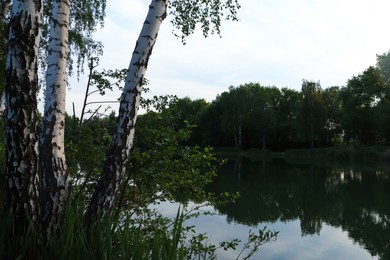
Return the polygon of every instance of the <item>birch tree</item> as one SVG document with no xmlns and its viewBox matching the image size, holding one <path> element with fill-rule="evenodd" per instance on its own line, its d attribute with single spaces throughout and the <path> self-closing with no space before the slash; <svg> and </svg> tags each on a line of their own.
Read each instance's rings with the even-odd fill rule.
<svg viewBox="0 0 390 260">
<path fill-rule="evenodd" d="M 93 56 L 102 54 L 102 48 L 101 43 L 94 40 L 92 34 L 98 25 L 103 26 L 106 4 L 106 0 L 84 0 L 74 1 L 71 6 L 70 0 L 54 0 L 45 2 L 45 21 L 44 28 L 50 28 L 43 39 L 44 44 L 41 48 L 42 68 L 46 69 L 45 103 L 41 141 L 40 146 L 41 150 L 40 159 L 42 185 L 41 204 L 43 231 L 49 231 L 53 224 L 57 230 L 61 225 L 70 191 L 70 177 L 66 167 L 64 138 L 65 120 L 65 102 L 67 82 L 67 75 L 72 73 L 74 62 L 77 66 L 77 73 L 81 72 L 85 60 Z"/>
<path fill-rule="evenodd" d="M 6 180 L 10 194 L 10 207 L 11 213 L 16 219 L 16 224 L 19 219 L 29 216 L 36 222 L 39 216 L 39 205 L 38 201 L 39 193 L 39 179 L 37 121 L 38 117 L 37 106 L 37 98 L 38 82 L 37 73 L 38 53 L 42 7 L 41 1 L 34 1 L 14 0 L 12 6 L 12 10 L 9 24 L 7 53 L 6 64 L 6 99 L 5 125 L 6 145 Z"/>
<path fill-rule="evenodd" d="M 0 91 L 2 95 L 4 91 L 5 79 L 5 74 L 6 54 L 6 50 L 7 36 L 8 18 L 10 6 L 10 0 L 6 0 L 1 3 L 0 4 L 0 64 L 1 74 L 0 74 L 2 79 L 0 83 Z M 4 108 L 4 101 L 1 101 L 1 104 Z M 0 110 L 3 111 L 3 108 Z"/>
<path fill-rule="evenodd" d="M 197 24 L 201 24 L 201 26 L 204 36 L 208 36 L 209 32 L 219 34 L 221 19 L 225 14 L 227 19 L 236 19 L 236 13 L 239 6 L 237 0 L 227 0 L 223 1 L 217 0 L 206 1 L 188 0 L 152 0 L 143 26 L 132 55 L 123 92 L 121 96 L 117 127 L 116 131 L 111 144 L 108 155 L 103 167 L 103 171 L 87 210 L 86 217 L 86 222 L 88 226 L 92 221 L 97 220 L 111 211 L 118 195 L 126 170 L 126 166 L 130 151 L 133 144 L 137 115 L 142 88 L 143 80 L 154 45 L 156 42 L 159 30 L 162 23 L 169 13 L 173 15 L 172 23 L 180 32 L 182 41 L 184 42 L 185 37 L 191 34 L 195 31 Z M 169 4 L 171 7 L 170 11 L 168 8 Z"/>
<path fill-rule="evenodd" d="M 18 226 L 19 219 L 31 219 L 37 223 L 43 223 L 44 229 L 50 228 L 51 224 L 59 225 L 64 212 L 64 206 L 69 194 L 69 180 L 66 170 L 64 147 L 64 140 L 65 95 L 67 67 L 71 68 L 73 63 L 70 58 L 70 50 L 68 46 L 68 32 L 72 35 L 71 41 L 73 48 L 73 54 L 77 54 L 77 65 L 81 66 L 84 59 L 101 50 L 100 44 L 92 39 L 92 34 L 98 24 L 102 25 L 105 14 L 105 0 L 81 0 L 76 2 L 72 12 L 70 12 L 70 0 L 36 1 L 38 0 L 20 1 L 5 0 L 0 5 L 2 18 L 0 23 L 3 29 L 7 23 L 9 29 L 8 33 L 2 31 L 2 35 L 7 35 L 7 43 L 5 96 L 6 110 L 5 114 L 6 156 L 6 176 L 9 193 L 9 208 Z M 46 77 L 47 81 L 45 114 L 43 120 L 43 126 L 39 154 L 39 138 L 37 132 L 38 113 L 37 108 L 38 76 L 38 67 L 39 61 L 47 70 Z"/>
<path fill-rule="evenodd" d="M 158 35 L 159 28 L 167 13 L 167 7 L 168 1 L 160 0 L 153 0 L 149 7 L 149 11 L 138 39 L 131 59 L 125 84 L 121 99 L 116 133 L 115 134 L 103 169 L 103 173 L 96 188 L 87 211 L 87 222 L 104 214 L 112 208 L 119 191 L 120 184 L 126 170 L 126 164 L 133 142 L 135 126 L 142 88 L 143 79 L 148 63 L 151 54 Z"/>
<path fill-rule="evenodd" d="M 52 14 L 50 20 L 50 39 L 48 53 L 48 62 L 46 76 L 46 90 L 43 123 L 43 129 L 41 139 L 41 150 L 40 157 L 42 180 L 42 221 L 44 230 L 50 228 L 51 224 L 57 224 L 61 222 L 69 192 L 70 183 L 67 171 L 65 156 L 64 136 L 65 122 L 65 97 L 66 87 L 68 47 L 68 29 L 70 10 L 70 0 L 57 0 L 52 3 Z"/>
<path fill-rule="evenodd" d="M 8 20 L 7 21 L 8 16 L 10 7 L 10 0 L 6 0 L 0 3 L 0 79 L 1 77 L 0 86 L 0 115 L 2 116 L 4 115 L 5 107 L 5 100 L 4 89 L 5 85 L 6 57 L 6 48 L 7 38 L 8 32 L 7 34 Z"/>
<path fill-rule="evenodd" d="M 51 7 L 50 30 L 49 39 L 44 25 L 43 49 L 48 48 L 48 52 L 39 52 L 40 30 L 49 18 L 42 20 L 43 6 L 40 0 L 24 1 L 12 1 L 11 19 L 9 23 L 6 78 L 6 146 L 7 182 L 11 195 L 11 212 L 17 216 L 32 216 L 34 221 L 42 217 L 45 230 L 53 224 L 58 224 L 64 212 L 64 206 L 68 197 L 69 181 L 66 169 L 63 139 L 66 71 L 66 65 L 71 68 L 70 54 L 78 54 L 81 58 L 88 57 L 99 44 L 91 41 L 91 30 L 104 15 L 105 1 L 93 1 L 81 0 L 74 3 L 76 12 L 72 11 L 69 0 L 44 1 L 46 15 L 47 7 Z M 106 214 L 110 213 L 118 195 L 126 169 L 127 160 L 133 144 L 135 126 L 145 72 L 157 37 L 160 26 L 169 13 L 173 16 L 172 23 L 179 31 L 175 34 L 184 41 L 185 37 L 194 32 L 198 23 L 200 24 L 204 35 L 211 33 L 220 34 L 220 23 L 223 16 L 228 19 L 236 19 L 236 12 L 239 7 L 237 0 L 214 0 L 210 1 L 180 0 L 152 0 L 146 18 L 131 59 L 121 100 L 117 125 L 99 183 L 97 185 L 86 214 L 87 222 L 99 219 Z M 38 150 L 37 119 L 37 101 L 38 79 L 37 72 L 38 54 L 48 61 L 46 77 L 47 89 L 41 143 L 41 155 Z M 70 40 L 80 44 L 73 53 L 68 47 L 68 30 Z M 39 193 L 39 175 L 42 169 L 42 194 Z M 86 35 L 80 34 L 78 28 L 88 30 Z M 99 19 L 94 19 L 93 8 L 101 10 L 95 13 Z M 85 26 L 74 22 L 85 19 Z M 39 203 L 41 198 L 42 216 L 40 216 Z M 72 31 L 70 28 L 72 24 L 76 25 Z M 90 43 L 89 49 L 84 47 Z"/>
</svg>

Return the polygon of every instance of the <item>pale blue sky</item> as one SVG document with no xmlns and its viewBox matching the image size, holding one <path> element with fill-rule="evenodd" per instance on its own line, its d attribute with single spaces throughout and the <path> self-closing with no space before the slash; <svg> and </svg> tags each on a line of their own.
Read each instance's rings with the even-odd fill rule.
<svg viewBox="0 0 390 260">
<path fill-rule="evenodd" d="M 205 40 L 200 33 L 189 37 L 185 46 L 172 35 L 172 27 L 167 18 L 163 24 L 151 58 L 146 76 L 151 82 L 149 95 L 175 94 L 180 97 L 203 98 L 211 102 L 219 93 L 227 90 L 230 85 L 236 86 L 249 82 L 258 82 L 263 85 L 272 85 L 300 90 L 302 79 L 320 81 L 323 88 L 336 85 L 344 85 L 348 79 L 364 70 L 371 65 L 375 65 L 376 55 L 390 50 L 390 14 L 390 2 L 383 0 L 241 0 L 240 22 L 224 22 L 222 28 L 222 39 L 215 35 Z M 105 46 L 105 53 L 101 60 L 101 68 L 122 68 L 127 67 L 150 2 L 145 0 L 109 0 L 105 28 L 96 32 L 96 36 Z M 68 111 L 71 111 L 71 103 L 76 101 L 76 107 L 80 106 L 83 88 L 73 87 L 68 94 Z M 108 99 L 119 97 L 117 92 L 109 95 Z M 77 85 L 84 86 L 82 81 Z"/>
</svg>

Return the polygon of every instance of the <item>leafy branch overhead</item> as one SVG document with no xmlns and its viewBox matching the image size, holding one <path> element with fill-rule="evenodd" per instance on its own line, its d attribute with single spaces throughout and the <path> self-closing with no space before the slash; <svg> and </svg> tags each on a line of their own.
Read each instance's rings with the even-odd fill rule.
<svg viewBox="0 0 390 260">
<path fill-rule="evenodd" d="M 123 89 L 122 85 L 125 79 L 128 72 L 128 70 L 127 69 L 123 69 L 119 70 L 120 69 L 110 70 L 112 69 L 107 70 L 103 69 L 103 71 L 99 72 L 95 70 L 93 72 L 91 78 L 91 85 L 94 85 L 99 91 L 101 95 L 105 95 L 106 94 L 106 90 L 108 90 L 112 91 L 114 86 L 119 90 L 123 90 Z M 113 83 L 110 79 L 114 79 Z"/>
<path fill-rule="evenodd" d="M 194 33 L 198 25 L 199 25 L 204 36 L 207 37 L 211 34 L 221 34 L 221 29 L 220 31 L 222 17 L 228 20 L 238 21 L 237 11 L 241 8 L 237 0 L 204 0 L 200 1 L 196 0 L 172 0 L 170 3 L 170 9 L 169 13 L 172 17 L 171 22 L 176 29 L 174 32 L 175 37 L 181 38 L 183 44 L 185 44 L 185 38 Z"/>
</svg>

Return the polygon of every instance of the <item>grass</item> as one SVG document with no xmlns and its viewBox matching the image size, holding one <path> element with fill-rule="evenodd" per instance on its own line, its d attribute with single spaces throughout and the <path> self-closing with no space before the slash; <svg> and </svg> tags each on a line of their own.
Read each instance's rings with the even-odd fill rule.
<svg viewBox="0 0 390 260">
<path fill-rule="evenodd" d="M 178 260 L 187 259 L 216 259 L 216 250 L 220 248 L 235 250 L 239 240 L 232 242 L 222 241 L 218 247 L 209 243 L 206 234 L 195 234 L 193 228 L 184 226 L 184 222 L 188 216 L 179 208 L 175 218 L 170 220 L 159 215 L 147 215 L 140 218 L 122 214 L 121 219 L 113 219 L 109 218 L 94 225 L 90 232 L 86 232 L 83 226 L 83 213 L 80 207 L 72 205 L 67 210 L 61 231 L 50 233 L 50 238 L 46 244 L 33 222 L 27 221 L 26 229 L 21 230 L 17 233 L 12 219 L 8 218 L 8 221 L 2 221 L 0 232 L 0 257 L 2 259 L 56 259 L 60 260 L 75 259 L 95 259 L 99 260 L 124 259 Z M 277 232 L 265 231 L 265 228 L 259 231 L 259 235 L 250 232 L 248 240 L 244 245 L 244 249 L 240 252 L 239 256 L 247 250 L 247 257 L 254 254 L 262 244 L 276 240 Z M 191 232 L 192 236 L 188 237 Z"/>
<path fill-rule="evenodd" d="M 172 223 L 172 228 L 162 229 L 155 227 L 142 224 L 133 225 L 133 222 L 130 216 L 126 216 L 119 221 L 108 219 L 95 225 L 90 233 L 86 233 L 81 220 L 83 219 L 82 213 L 76 205 L 68 208 L 64 221 L 62 231 L 50 234 L 50 238 L 47 244 L 43 244 L 43 240 L 33 222 L 29 221 L 26 229 L 17 234 L 13 228 L 15 223 L 10 219 L 8 223 L 2 222 L 2 228 L 1 238 L 3 242 L 3 246 L 0 251 L 0 258 L 6 259 L 93 259 L 184 259 L 187 252 L 182 240 L 184 216 L 179 209 L 176 217 Z"/>
<path fill-rule="evenodd" d="M 84 230 L 81 212 L 75 207 L 70 207 L 66 214 L 62 231 L 58 233 L 51 233 L 49 242 L 44 245 L 39 233 L 35 228 L 34 223 L 30 222 L 26 229 L 16 235 L 11 219 L 8 223 L 2 222 L 4 228 L 5 224 L 9 229 L 2 229 L 2 236 L 3 246 L 0 251 L 0 258 L 5 259 L 103 259 L 183 259 L 183 246 L 179 244 L 182 231 L 183 218 L 178 214 L 173 224 L 173 229 L 166 233 L 158 229 L 154 229 L 153 234 L 148 234 L 143 228 L 142 224 L 134 226 L 130 224 L 130 218 L 126 217 L 123 223 L 110 220 L 106 220 L 94 226 L 93 231 L 87 234 Z"/>
</svg>

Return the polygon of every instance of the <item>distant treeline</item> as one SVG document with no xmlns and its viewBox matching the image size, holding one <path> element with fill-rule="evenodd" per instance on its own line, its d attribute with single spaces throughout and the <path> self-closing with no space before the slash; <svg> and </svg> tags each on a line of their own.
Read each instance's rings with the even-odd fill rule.
<svg viewBox="0 0 390 260">
<path fill-rule="evenodd" d="M 177 120 L 176 125 L 178 129 L 183 127 L 185 123 L 192 125 L 192 133 L 186 144 L 191 145 L 208 145 L 218 147 L 259 148 L 281 151 L 293 148 L 325 147 L 343 143 L 347 144 L 352 143 L 365 145 L 382 144 L 390 144 L 390 85 L 377 65 L 376 67 L 370 67 L 360 74 L 348 80 L 347 85 L 341 87 L 335 86 L 323 89 L 318 82 L 303 80 L 301 91 L 286 88 L 268 87 L 255 83 L 249 83 L 234 87 L 219 95 L 209 104 L 204 99 L 194 100 L 188 98 L 178 99 L 161 113 L 166 114 L 175 114 Z"/>
<path fill-rule="evenodd" d="M 153 136 L 165 134 L 179 137 L 182 145 L 196 146 L 233 147 L 248 149 L 252 148 L 267 149 L 274 151 L 283 151 L 295 148 L 326 147 L 342 144 L 372 145 L 377 144 L 390 145 L 390 52 L 377 56 L 377 64 L 368 68 L 358 75 L 348 80 L 346 86 L 334 86 L 326 88 L 322 88 L 319 82 L 304 80 L 300 91 L 288 88 L 280 88 L 273 86 L 263 86 L 258 83 L 248 83 L 238 86 L 232 86 L 209 103 L 203 99 L 193 100 L 186 98 L 179 99 L 174 96 L 162 96 L 141 100 L 141 106 L 148 112 L 140 116 L 137 121 L 135 143 L 135 147 L 145 147 L 143 140 L 149 139 L 148 135 Z M 106 118 L 94 117 L 85 121 L 85 129 L 89 129 L 91 137 L 108 136 L 113 133 L 116 123 L 115 113 Z M 74 126 L 74 122 L 68 122 L 66 135 L 71 137 Z M 96 133 L 104 130 L 108 134 Z M 101 137 L 98 143 L 102 145 Z"/>
</svg>

